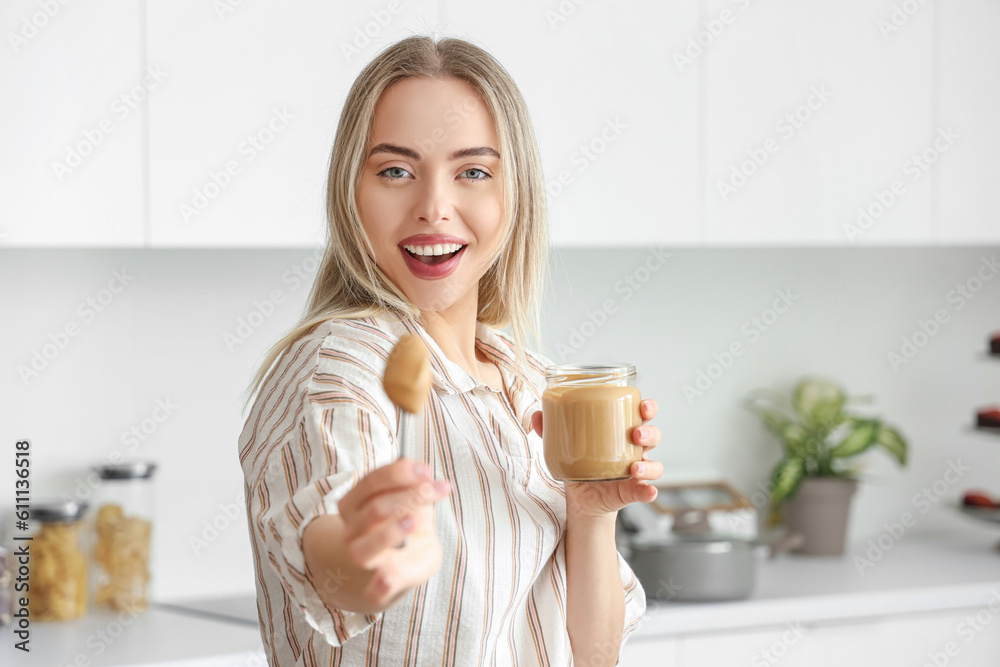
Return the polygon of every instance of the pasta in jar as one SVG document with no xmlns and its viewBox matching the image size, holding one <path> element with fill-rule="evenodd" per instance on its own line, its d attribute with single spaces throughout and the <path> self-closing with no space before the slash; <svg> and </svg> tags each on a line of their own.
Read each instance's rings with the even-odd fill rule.
<svg viewBox="0 0 1000 667">
<path fill-rule="evenodd" d="M 130 611 L 148 608 L 147 592 L 150 579 L 150 554 L 151 522 L 140 517 L 125 515 L 121 506 L 117 504 L 104 504 L 98 511 L 95 524 L 96 541 L 94 549 L 95 573 L 94 603 L 96 607 L 106 608 L 118 611 Z"/>
<path fill-rule="evenodd" d="M 38 621 L 60 621 L 76 619 L 86 614 L 87 606 L 87 561 L 81 546 L 82 516 L 86 508 L 86 504 L 68 503 L 47 505 L 43 504 L 32 509 L 32 517 L 41 522 L 39 530 L 33 537 L 30 548 L 32 556 L 28 592 L 28 608 L 32 619 Z"/>
<path fill-rule="evenodd" d="M 151 477 L 155 467 L 153 463 L 135 462 L 95 467 L 102 479 L 94 498 L 97 509 L 93 516 L 91 542 L 91 590 L 93 607 L 114 611 L 140 612 L 149 608 L 151 583 L 152 519 Z"/>
</svg>

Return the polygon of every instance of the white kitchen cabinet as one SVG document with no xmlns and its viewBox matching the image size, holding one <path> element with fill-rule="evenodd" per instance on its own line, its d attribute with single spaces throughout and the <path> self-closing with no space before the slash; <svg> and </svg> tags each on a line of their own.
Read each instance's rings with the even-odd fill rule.
<svg viewBox="0 0 1000 667">
<path fill-rule="evenodd" d="M 346 3 L 313 0 L 267 3 L 221 0 L 210 3 L 192 0 L 147 0 L 148 60 L 171 74 L 169 84 L 152 102 L 150 113 L 150 215 L 153 246 L 310 246 L 322 241 L 325 228 L 326 176 L 332 144 L 344 99 L 358 71 L 384 47 L 408 34 L 432 32 L 436 22 L 436 1 L 383 0 Z"/>
<path fill-rule="evenodd" d="M 621 246 L 697 242 L 698 107 L 696 67 L 677 68 L 669 53 L 696 30 L 698 2 L 651 3 L 634 0 L 612 3 L 571 1 L 539 3 L 519 0 L 503 4 L 502 11 L 489 4 L 447 1 L 444 32 L 474 42 L 492 53 L 508 70 L 525 97 L 539 141 L 547 184 L 552 243 L 562 246 Z"/>
<path fill-rule="evenodd" d="M 879 637 L 877 652 L 882 665 L 947 665 L 951 667 L 992 667 L 1000 662 L 1000 591 L 982 606 L 960 610 L 909 615 L 879 620 L 874 623 Z"/>
<path fill-rule="evenodd" d="M 953 667 L 992 667 L 1000 653 L 1000 624 L 993 623 L 1000 611 L 1000 593 L 992 611 L 987 601 L 981 607 L 940 612 L 904 614 L 885 618 L 859 618 L 836 622 L 789 622 L 785 624 L 735 632 L 712 632 L 658 638 L 641 637 L 626 644 L 621 662 L 623 666 L 653 664 L 674 667 L 699 667 L 709 665 L 747 665 L 761 667 L 780 664 L 784 667 L 839 667 L 847 664 L 858 667 L 883 667 L 887 665 L 947 664 Z"/>
<path fill-rule="evenodd" d="M 960 3 L 940 3 L 937 8 L 940 23 L 941 81 L 938 116 L 941 124 L 951 126 L 958 137 L 952 150 L 940 159 L 940 199 L 938 205 L 938 221 L 933 231 L 936 240 L 945 243 L 997 243 L 1000 239 L 1000 227 L 994 194 L 1000 178 L 1000 162 L 997 158 L 997 150 L 1000 145 L 1000 82 L 1000 5 L 990 0 L 972 0 Z"/>
<path fill-rule="evenodd" d="M 0 247 L 49 246 L 141 246 L 144 240 L 141 132 L 147 99 L 158 94 L 161 80 L 145 71 L 140 52 L 140 4 L 129 0 L 71 3 L 62 1 L 15 0 L 0 3 L 0 25 L 4 25 L 4 44 L 0 51 L 0 131 L 2 138 L 0 165 Z"/>
<path fill-rule="evenodd" d="M 806 3 L 791 1 L 709 0 L 699 39 L 702 45 L 699 57 L 706 62 L 706 241 L 710 244 L 927 244 L 930 240 L 931 180 L 930 171 L 914 164 L 913 157 L 933 145 L 937 131 L 932 116 L 932 4 L 912 3 L 920 8 L 896 29 L 892 21 L 894 0 L 851 0 L 835 3 Z"/>
</svg>

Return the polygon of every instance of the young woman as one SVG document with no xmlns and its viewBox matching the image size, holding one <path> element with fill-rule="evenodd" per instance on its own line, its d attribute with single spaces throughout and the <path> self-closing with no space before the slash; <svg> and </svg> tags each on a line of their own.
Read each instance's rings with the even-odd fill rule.
<svg viewBox="0 0 1000 667">
<path fill-rule="evenodd" d="M 615 515 L 625 504 L 654 500 L 662 465 L 644 457 L 626 481 L 580 484 L 556 482 L 542 459 L 540 399 L 547 359 L 524 349 L 528 332 L 537 336 L 538 308 L 548 247 L 543 175 L 529 115 L 516 85 L 491 55 L 463 40 L 410 37 L 387 48 L 360 73 L 347 97 L 333 146 L 328 185 L 329 243 L 302 321 L 270 350 L 250 389 L 258 392 L 239 442 L 255 563 L 261 633 L 272 665 L 616 665 L 621 644 L 645 612 L 645 593 L 614 546 Z M 399 415 L 380 384 L 388 354 L 403 334 L 417 334 L 430 352 L 434 383 L 422 413 L 411 417 L 405 443 L 397 442 Z M 661 439 L 657 427 L 643 424 L 631 436 L 647 453 Z M 644 424 L 656 414 L 654 400 L 640 405 Z"/>
</svg>

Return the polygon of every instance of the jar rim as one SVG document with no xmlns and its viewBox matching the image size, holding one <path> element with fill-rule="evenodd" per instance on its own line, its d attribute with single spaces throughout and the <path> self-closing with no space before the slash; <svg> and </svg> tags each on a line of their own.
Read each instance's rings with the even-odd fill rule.
<svg viewBox="0 0 1000 667">
<path fill-rule="evenodd" d="M 157 464 L 153 462 L 136 461 L 116 464 L 110 464 L 93 466 L 93 470 L 98 473 L 102 480 L 141 479 L 153 477 L 152 476 Z"/>
<path fill-rule="evenodd" d="M 29 509 L 29 518 L 43 523 L 52 522 L 70 522 L 82 520 L 90 503 L 73 500 L 53 500 L 51 501 L 39 501 L 32 503 Z"/>
<path fill-rule="evenodd" d="M 546 378 L 550 380 L 572 376 L 582 379 L 595 379 L 614 380 L 631 378 L 636 374 L 635 365 L 621 362 L 605 362 L 601 363 L 573 364 L 563 364 L 546 367 Z"/>
</svg>

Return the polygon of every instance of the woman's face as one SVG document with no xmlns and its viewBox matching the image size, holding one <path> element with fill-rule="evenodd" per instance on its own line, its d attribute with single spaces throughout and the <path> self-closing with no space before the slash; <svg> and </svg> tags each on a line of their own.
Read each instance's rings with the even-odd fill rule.
<svg viewBox="0 0 1000 667">
<path fill-rule="evenodd" d="M 477 298 L 479 281 L 489 267 L 488 261 L 502 237 L 501 164 L 498 139 L 490 113 L 473 87 L 461 80 L 412 77 L 397 82 L 384 91 L 376 106 L 366 160 L 358 187 L 357 199 L 362 225 L 375 251 L 375 262 L 421 311 L 444 311 L 460 300 Z"/>
</svg>

